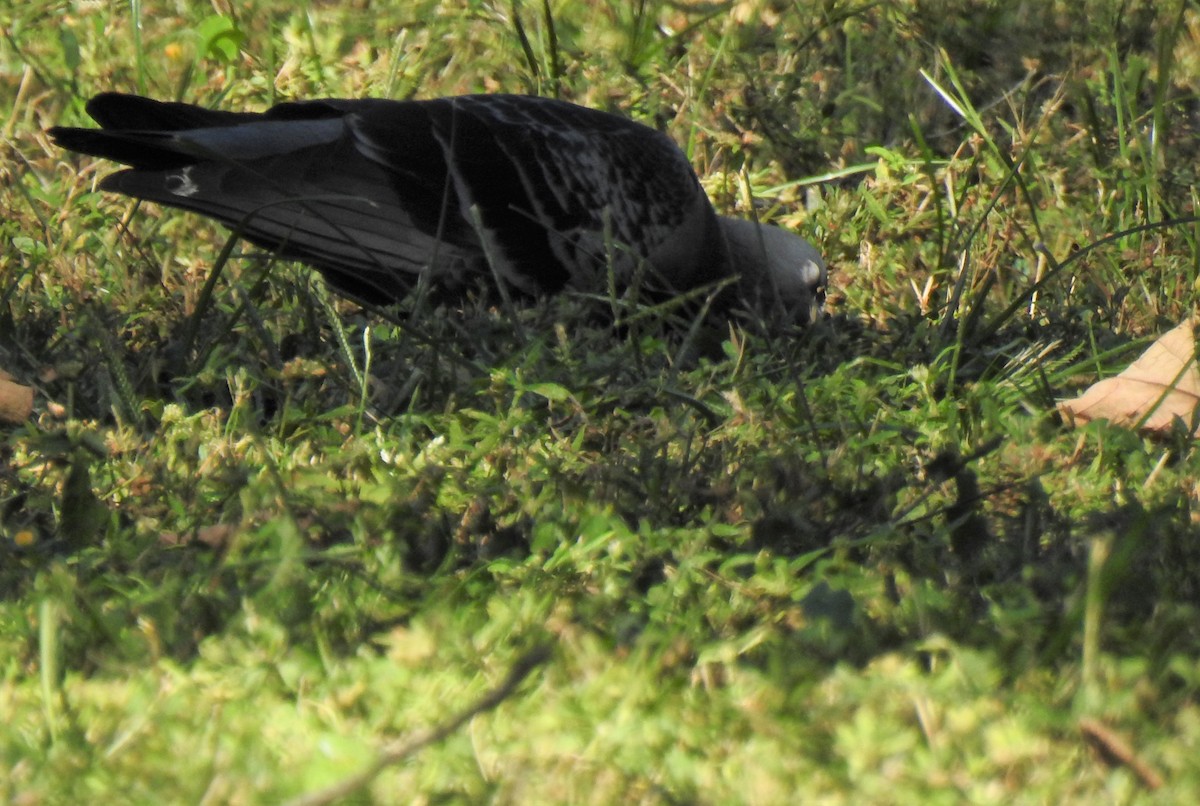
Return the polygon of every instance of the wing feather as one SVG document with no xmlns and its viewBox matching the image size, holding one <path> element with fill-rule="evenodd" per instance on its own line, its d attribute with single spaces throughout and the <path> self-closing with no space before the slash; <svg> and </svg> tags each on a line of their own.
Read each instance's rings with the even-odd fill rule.
<svg viewBox="0 0 1200 806">
<path fill-rule="evenodd" d="M 537 294 L 571 287 L 597 289 L 609 267 L 626 276 L 647 259 L 656 266 L 662 291 L 685 289 L 728 273 L 726 245 L 713 211 L 685 157 L 664 134 L 624 118 L 554 100 L 507 95 L 466 96 L 425 101 L 323 100 L 281 104 L 263 113 L 229 113 L 106 93 L 89 102 L 88 111 L 105 128 L 98 130 L 56 128 L 50 133 L 65 147 L 125 163 L 131 167 L 104 180 L 103 188 L 208 215 L 234 228 L 252 242 L 315 266 L 340 290 L 365 300 L 386 303 L 403 297 L 421 273 L 428 271 L 438 285 L 454 289 L 495 273 L 521 292 Z"/>
</svg>

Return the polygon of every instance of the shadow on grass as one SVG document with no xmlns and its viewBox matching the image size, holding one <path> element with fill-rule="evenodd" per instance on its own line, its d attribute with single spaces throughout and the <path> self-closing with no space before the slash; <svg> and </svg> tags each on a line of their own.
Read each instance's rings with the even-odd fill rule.
<svg viewBox="0 0 1200 806">
<path fill-rule="evenodd" d="M 1116 536 L 1105 575 L 1106 633 L 1119 642 L 1149 622 L 1166 622 L 1160 660 L 1198 639 L 1178 613 L 1196 611 L 1200 558 L 1186 499 L 1064 509 L 1041 483 L 1047 467 L 1022 471 L 993 463 L 1018 424 L 1049 443 L 1057 426 L 1004 416 L 976 421 L 967 387 L 1003 380 L 1005 349 L 1039 334 L 1004 332 L 959 365 L 979 368 L 948 385 L 936 370 L 922 387 L 913 368 L 939 365 L 928 320 L 897 322 L 884 331 L 847 317 L 823 321 L 798 340 L 738 335 L 717 356 L 679 361 L 679 337 L 658 330 L 579 328 L 570 302 L 523 311 L 519 322 L 481 309 L 466 317 L 435 309 L 408 328 L 357 317 L 330 322 L 321 306 L 298 294 L 269 319 L 257 307 L 232 328 L 233 304 L 199 334 L 212 349 L 193 375 L 178 375 L 169 336 L 113 351 L 83 337 L 62 350 L 82 365 L 100 369 L 47 385 L 102 423 L 67 436 L 43 432 L 8 438 L 9 451 L 24 456 L 5 470 L 6 527 L 24 523 L 38 538 L 28 547 L 5 541 L 4 599 L 53 596 L 74 626 L 63 652 L 67 667 L 87 670 L 113 648 L 133 659 L 159 653 L 182 660 L 196 654 L 205 637 L 235 628 L 249 609 L 278 621 L 292 641 L 352 653 L 377 634 L 440 605 L 447 588 L 478 603 L 521 580 L 568 604 L 577 621 L 615 647 L 686 637 L 692 648 L 675 662 L 699 664 L 705 643 L 761 629 L 770 637 L 739 655 L 743 662 L 809 674 L 943 636 L 964 644 L 1003 648 L 1014 664 L 1065 662 L 1078 651 L 1090 546 L 1101 532 Z M 588 531 L 621 551 L 588 552 Z M 139 623 L 153 625 L 153 639 L 130 640 Z M 138 416 L 128 420 L 118 401 L 127 394 Z M 108 436 L 88 448 L 87 432 Z"/>
</svg>

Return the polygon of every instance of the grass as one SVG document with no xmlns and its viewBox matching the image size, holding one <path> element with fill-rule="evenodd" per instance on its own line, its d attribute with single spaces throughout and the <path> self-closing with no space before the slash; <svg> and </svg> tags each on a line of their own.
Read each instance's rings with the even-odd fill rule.
<svg viewBox="0 0 1200 806">
<path fill-rule="evenodd" d="M 39 389 L 37 416 L 0 436 L 0 761 L 6 802 L 273 802 L 315 793 L 367 769 L 378 752 L 394 755 L 352 798 L 383 802 L 1193 802 L 1199 795 L 1200 533 L 1195 525 L 1200 475 L 1194 440 L 1182 432 L 1159 442 L 1100 422 L 1075 431 L 1058 421 L 1053 402 L 1122 367 L 1150 339 L 1193 313 L 1200 299 L 1195 130 L 1199 15 L 1188 3 L 1112 2 L 1013 4 L 980 0 L 686 4 L 647 2 L 242 4 L 225 12 L 147 2 L 116 6 L 36 2 L 1 12 L 0 97 L 4 98 L 0 275 L 0 367 Z M 93 192 L 106 167 L 56 151 L 43 129 L 83 121 L 82 100 L 107 88 L 236 108 L 313 95 L 433 96 L 476 91 L 538 92 L 620 112 L 663 128 L 684 146 L 720 210 L 790 225 L 818 244 L 832 265 L 831 316 L 795 339 L 732 331 L 709 358 L 679 362 L 680 340 L 644 315 L 616 333 L 569 298 L 512 311 L 414 306 L 384 318 L 328 298 L 308 269 L 269 262 L 202 220 Z"/>
</svg>

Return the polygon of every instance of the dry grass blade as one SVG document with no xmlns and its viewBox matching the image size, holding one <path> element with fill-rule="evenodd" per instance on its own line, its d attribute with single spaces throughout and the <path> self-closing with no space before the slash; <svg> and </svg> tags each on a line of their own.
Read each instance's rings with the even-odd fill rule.
<svg viewBox="0 0 1200 806">
<path fill-rule="evenodd" d="M 1142 785 L 1151 790 L 1156 790 L 1162 787 L 1164 782 L 1161 776 L 1143 760 L 1139 758 L 1134 750 L 1125 740 L 1096 719 L 1085 718 L 1080 720 L 1079 727 L 1085 739 L 1096 751 L 1104 762 L 1110 766 L 1126 766 L 1135 774 Z"/>
<path fill-rule="evenodd" d="M 515 692 L 520 683 L 535 669 L 550 660 L 551 646 L 543 644 L 528 651 L 518 659 L 503 682 L 471 705 L 440 725 L 410 738 L 397 740 L 387 745 L 366 769 L 326 789 L 290 801 L 288 806 L 323 806 L 348 797 L 368 786 L 383 770 L 404 760 L 428 746 L 447 738 L 473 717 L 496 707 Z"/>
</svg>

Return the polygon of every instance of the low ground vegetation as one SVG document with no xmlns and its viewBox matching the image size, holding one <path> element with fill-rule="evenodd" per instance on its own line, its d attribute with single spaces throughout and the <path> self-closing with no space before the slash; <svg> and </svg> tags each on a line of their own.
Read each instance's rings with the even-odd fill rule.
<svg viewBox="0 0 1200 806">
<path fill-rule="evenodd" d="M 796 802 L 962 802 L 1197 800 L 1200 735 L 1200 468 L 1189 423 L 1154 439 L 1100 421 L 1075 430 L 1060 420 L 1054 402 L 1119 371 L 1154 338 L 1192 315 L 1200 298 L 1200 229 L 1195 220 L 1200 12 L 1190 3 L 970 1 L 419 3 L 206 6 L 37 2 L 2 11 L 0 199 L 0 366 L 38 391 L 36 416 L 0 435 L 0 714 L 0 797 L 11 802 L 274 802 L 344 781 L 390 748 L 389 764 L 352 792 L 380 802 Z M 104 167 L 54 150 L 43 129 L 83 122 L 82 101 L 108 88 L 240 109 L 320 95 L 406 97 L 503 90 L 553 95 L 656 124 L 684 146 L 720 210 L 792 226 L 822 248 L 832 268 L 828 317 L 797 339 L 733 328 L 696 350 L 654 310 L 609 326 L 592 301 L 564 298 L 512 311 L 474 303 L 373 313 L 330 297 L 310 271 L 256 253 L 198 218 L 93 192 Z M 526 675 L 460 725 L 453 719 L 503 683 L 515 666 Z M 418 751 L 402 743 L 448 725 Z"/>
</svg>

